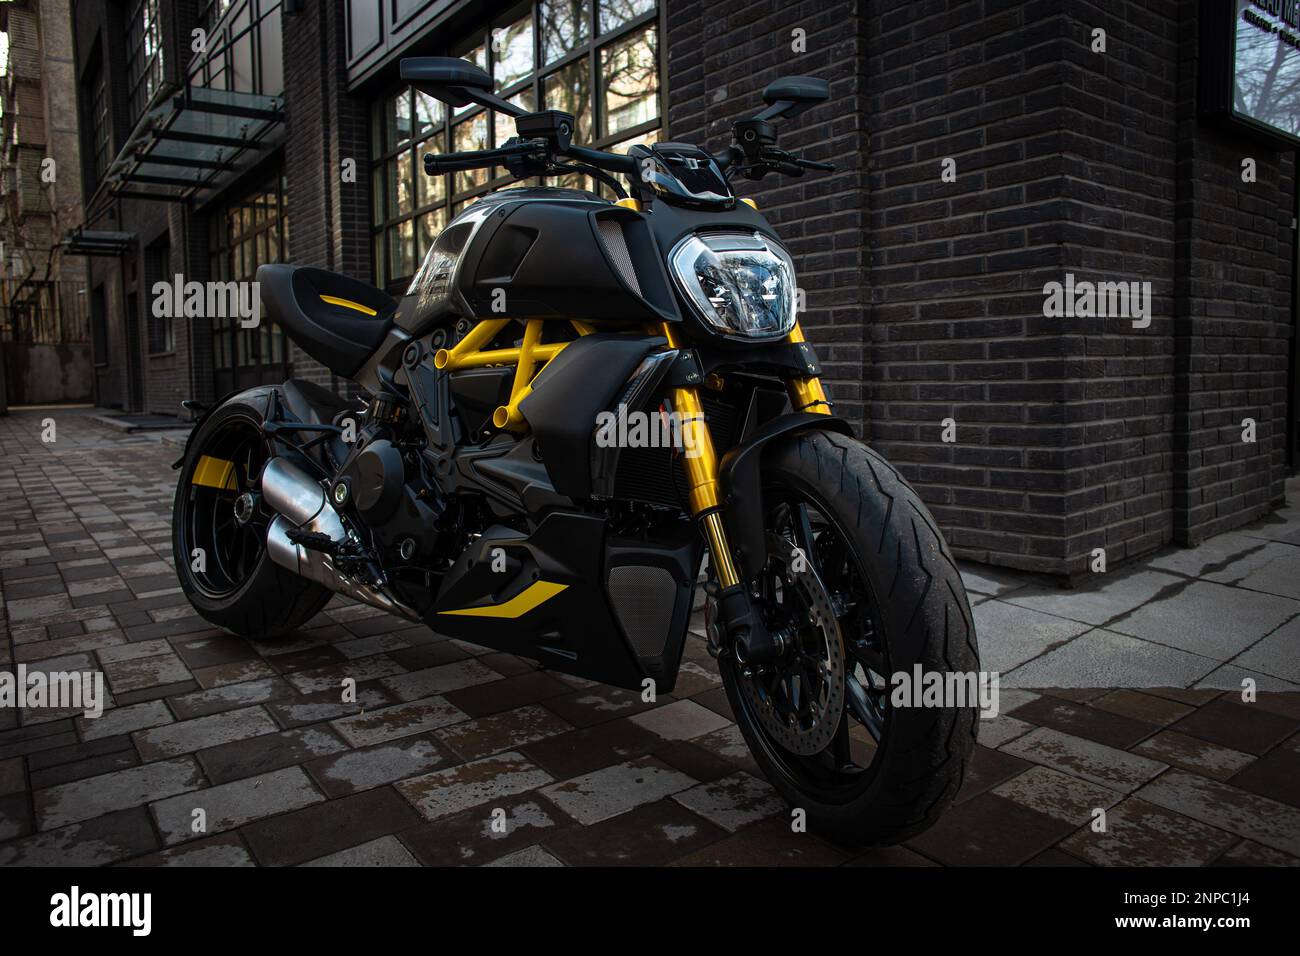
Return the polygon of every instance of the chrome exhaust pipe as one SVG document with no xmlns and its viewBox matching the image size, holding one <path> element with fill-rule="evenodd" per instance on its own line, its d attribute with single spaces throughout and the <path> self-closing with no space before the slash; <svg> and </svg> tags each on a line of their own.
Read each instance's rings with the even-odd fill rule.
<svg viewBox="0 0 1300 956">
<path fill-rule="evenodd" d="M 267 532 L 267 552 L 272 561 L 296 574 L 364 603 L 415 621 L 421 621 L 416 611 L 377 588 L 343 573 L 335 565 L 332 557 L 324 552 L 308 549 L 290 540 L 288 532 L 294 529 L 324 534 L 337 544 L 348 542 L 349 536 L 340 516 L 329 503 L 320 484 L 301 469 L 281 458 L 273 458 L 264 468 L 261 479 L 262 500 L 277 514 Z"/>
</svg>

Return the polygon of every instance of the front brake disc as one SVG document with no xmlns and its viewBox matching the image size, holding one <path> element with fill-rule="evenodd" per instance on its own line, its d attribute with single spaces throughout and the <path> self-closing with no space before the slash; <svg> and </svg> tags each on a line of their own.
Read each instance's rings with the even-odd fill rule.
<svg viewBox="0 0 1300 956">
<path fill-rule="evenodd" d="M 783 590 L 793 587 L 799 596 L 784 594 L 787 607 L 794 603 L 804 619 L 797 621 L 796 647 L 786 650 L 782 662 L 750 671 L 741 665 L 740 686 L 756 717 L 775 742 L 795 755 L 812 756 L 828 748 L 841 722 L 845 700 L 846 668 L 842 637 L 831 599 L 807 556 L 798 562 L 794 544 L 782 536 L 769 533 L 767 537 L 770 560 L 768 573 L 781 574 Z M 813 656 L 820 677 L 816 686 L 810 686 L 803 671 L 796 674 L 789 661 L 792 653 Z M 792 702 L 808 702 L 808 711 L 793 712 Z M 780 698 L 771 691 L 781 691 Z"/>
</svg>

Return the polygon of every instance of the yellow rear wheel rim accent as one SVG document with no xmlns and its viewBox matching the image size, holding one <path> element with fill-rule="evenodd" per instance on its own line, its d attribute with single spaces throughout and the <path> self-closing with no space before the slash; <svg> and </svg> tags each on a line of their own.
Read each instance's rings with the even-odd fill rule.
<svg viewBox="0 0 1300 956">
<path fill-rule="evenodd" d="M 451 615 L 489 617 L 511 619 L 517 618 L 532 610 L 552 597 L 566 589 L 568 585 L 542 581 L 536 581 L 515 597 L 501 604 L 482 607 L 475 607 L 444 611 L 439 613 Z"/>
<path fill-rule="evenodd" d="M 221 489 L 236 490 L 233 462 L 204 455 L 200 457 L 192 478 L 192 484 Z"/>
<path fill-rule="evenodd" d="M 375 310 L 354 301 L 338 297 L 323 295 L 318 296 L 324 302 L 355 310 L 374 317 L 378 314 Z"/>
</svg>

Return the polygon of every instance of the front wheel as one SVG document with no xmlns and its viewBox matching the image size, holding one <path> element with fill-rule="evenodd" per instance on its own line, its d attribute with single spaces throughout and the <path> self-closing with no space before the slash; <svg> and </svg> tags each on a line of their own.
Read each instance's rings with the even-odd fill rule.
<svg viewBox="0 0 1300 956">
<path fill-rule="evenodd" d="M 761 666 L 742 663 L 729 653 L 720 656 L 720 670 L 735 718 L 759 766 L 792 807 L 805 809 L 810 828 L 842 843 L 879 845 L 898 842 L 932 825 L 958 792 L 975 742 L 977 711 L 973 701 L 941 700 L 930 706 L 892 706 L 893 675 L 912 676 L 918 663 L 923 673 L 977 675 L 979 663 L 974 627 L 960 575 L 931 515 L 904 479 L 880 456 L 860 442 L 839 434 L 810 430 L 769 451 L 763 469 L 767 564 L 751 590 L 769 629 L 783 634 L 783 650 L 777 662 Z"/>
</svg>

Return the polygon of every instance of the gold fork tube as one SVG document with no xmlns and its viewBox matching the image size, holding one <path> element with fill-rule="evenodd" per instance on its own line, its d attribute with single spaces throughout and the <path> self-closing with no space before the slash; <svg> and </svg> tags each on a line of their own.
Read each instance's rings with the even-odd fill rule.
<svg viewBox="0 0 1300 956">
<path fill-rule="evenodd" d="M 819 378 L 815 376 L 793 377 L 785 381 L 793 412 L 808 412 L 831 415 L 831 405 Z M 795 344 L 807 341 L 797 320 L 795 325 L 785 341 Z"/>
</svg>

